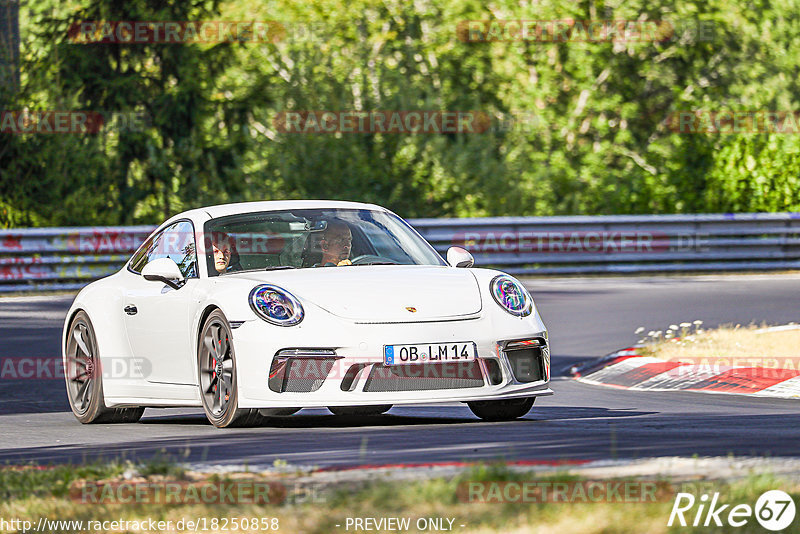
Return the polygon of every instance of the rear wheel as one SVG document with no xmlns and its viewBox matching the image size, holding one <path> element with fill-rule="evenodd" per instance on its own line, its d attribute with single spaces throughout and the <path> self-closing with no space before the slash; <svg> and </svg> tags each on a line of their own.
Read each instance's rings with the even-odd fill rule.
<svg viewBox="0 0 800 534">
<path fill-rule="evenodd" d="M 340 406 L 328 407 L 328 410 L 332 412 L 334 415 L 343 416 L 370 416 L 383 414 L 391 409 L 393 405 L 377 405 L 375 406 Z"/>
<path fill-rule="evenodd" d="M 201 331 L 198 350 L 198 363 L 200 382 L 200 392 L 206 416 L 213 425 L 219 428 L 234 426 L 251 426 L 259 423 L 263 420 L 257 409 L 239 409 L 236 364 L 235 353 L 227 320 L 220 310 L 215 310 L 207 318 Z"/>
<path fill-rule="evenodd" d="M 527 414 L 534 404 L 535 397 L 529 397 L 527 398 L 467 402 L 468 406 L 473 413 L 480 418 L 487 421 L 510 421 L 521 417 Z"/>
<path fill-rule="evenodd" d="M 71 409 L 76 418 L 82 423 L 134 423 L 140 419 L 144 411 L 143 407 L 118 408 L 112 409 L 105 406 L 103 392 L 101 362 L 95 335 L 91 321 L 85 312 L 80 311 L 75 316 L 69 327 L 65 350 L 66 358 L 65 374 L 67 391 Z"/>
</svg>

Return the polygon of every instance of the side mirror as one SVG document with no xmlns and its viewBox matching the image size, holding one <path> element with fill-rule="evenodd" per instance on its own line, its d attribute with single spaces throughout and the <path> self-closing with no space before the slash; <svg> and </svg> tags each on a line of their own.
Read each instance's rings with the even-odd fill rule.
<svg viewBox="0 0 800 534">
<path fill-rule="evenodd" d="M 453 246 L 448 249 L 446 255 L 448 264 L 453 267 L 464 268 L 468 268 L 474 266 L 474 258 L 468 251 L 460 247 Z"/>
<path fill-rule="evenodd" d="M 145 265 L 141 272 L 145 280 L 162 282 L 175 289 L 180 289 L 185 281 L 185 280 L 177 264 L 170 258 L 167 257 L 154 260 Z"/>
</svg>

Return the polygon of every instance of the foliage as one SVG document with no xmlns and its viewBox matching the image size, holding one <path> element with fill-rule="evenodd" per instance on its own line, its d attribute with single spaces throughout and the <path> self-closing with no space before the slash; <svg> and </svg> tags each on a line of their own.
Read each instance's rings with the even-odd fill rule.
<svg viewBox="0 0 800 534">
<path fill-rule="evenodd" d="M 686 110 L 796 110 L 800 89 L 796 83 L 800 59 L 792 52 L 800 37 L 797 0 L 729 2 L 723 0 L 535 2 L 459 0 L 341 0 L 245 2 L 241 0 L 195 0 L 165 3 L 158 0 L 41 0 L 34 6 L 22 6 L 22 87 L 18 93 L 0 90 L 2 109 L 99 110 L 106 114 L 139 114 L 147 118 L 142 128 L 108 128 L 90 135 L 0 135 L 0 226 L 154 223 L 184 208 L 232 201 L 293 198 L 338 198 L 380 203 L 407 217 L 636 213 L 784 211 L 800 210 L 800 144 L 797 135 L 774 133 L 680 133 L 669 128 L 668 116 Z M 478 110 L 493 117 L 492 128 L 480 134 L 280 133 L 275 117 L 290 110 Z M 74 44 L 67 33 L 72 23 L 89 20 L 278 20 L 284 30 L 274 42 L 236 42 L 185 44 Z M 538 42 L 534 41 L 464 42 L 457 31 L 462 20 L 667 20 L 675 32 L 660 40 Z"/>
</svg>

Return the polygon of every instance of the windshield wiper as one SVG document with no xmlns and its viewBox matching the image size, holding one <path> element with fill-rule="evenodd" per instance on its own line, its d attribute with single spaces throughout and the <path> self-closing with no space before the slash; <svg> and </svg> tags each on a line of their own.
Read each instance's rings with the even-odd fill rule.
<svg viewBox="0 0 800 534">
<path fill-rule="evenodd" d="M 377 261 L 373 262 L 368 262 L 364 263 L 352 264 L 355 266 L 362 266 L 383 265 L 399 265 L 398 263 L 387 261 Z"/>
<path fill-rule="evenodd" d="M 283 266 L 269 266 L 264 269 L 266 271 L 281 270 L 292 269 L 296 269 L 297 267 L 289 265 L 285 265 Z"/>
</svg>

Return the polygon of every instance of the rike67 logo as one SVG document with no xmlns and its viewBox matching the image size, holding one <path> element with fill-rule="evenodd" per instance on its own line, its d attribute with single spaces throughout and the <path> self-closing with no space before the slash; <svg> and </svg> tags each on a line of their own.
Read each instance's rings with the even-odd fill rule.
<svg viewBox="0 0 800 534">
<path fill-rule="evenodd" d="M 722 504 L 719 499 L 720 493 L 714 493 L 710 498 L 708 494 L 702 494 L 698 500 L 691 493 L 677 493 L 667 525 L 671 527 L 675 524 L 682 526 L 714 526 L 721 527 L 725 525 L 733 527 L 741 527 L 749 523 L 753 517 L 764 528 L 771 531 L 781 531 L 791 525 L 795 517 L 796 511 L 795 504 L 791 496 L 780 490 L 770 490 L 762 494 L 757 500 L 754 507 L 747 504 Z"/>
</svg>

